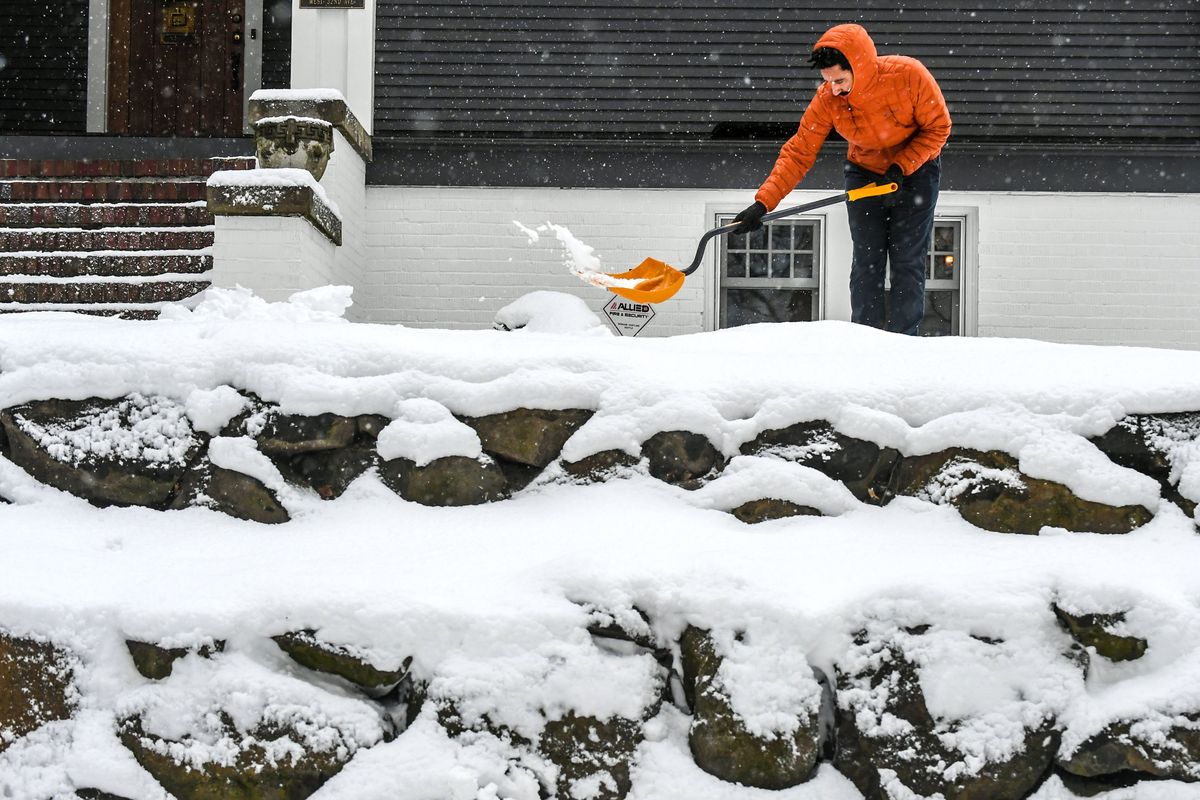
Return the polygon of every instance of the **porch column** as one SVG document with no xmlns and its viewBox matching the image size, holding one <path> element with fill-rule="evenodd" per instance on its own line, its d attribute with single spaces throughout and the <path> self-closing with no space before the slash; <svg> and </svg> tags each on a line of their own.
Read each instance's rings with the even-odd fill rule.
<svg viewBox="0 0 1200 800">
<path fill-rule="evenodd" d="M 375 31 L 375 0 L 362 0 L 362 8 L 330 8 L 341 0 L 293 0 L 291 78 L 291 89 L 330 88 L 341 91 L 351 111 L 361 122 L 368 133 L 372 132 L 373 110 Z"/>
</svg>

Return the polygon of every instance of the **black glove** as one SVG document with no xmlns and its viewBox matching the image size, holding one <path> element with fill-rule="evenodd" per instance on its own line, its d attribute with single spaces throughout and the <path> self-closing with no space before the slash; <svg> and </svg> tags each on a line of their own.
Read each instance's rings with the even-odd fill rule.
<svg viewBox="0 0 1200 800">
<path fill-rule="evenodd" d="M 899 199 L 900 192 L 903 188 L 905 176 L 900 166 L 896 164 L 891 164 L 883 175 L 883 183 L 896 183 L 898 187 L 897 191 L 886 194 L 881 196 L 882 205 L 887 208 L 894 207 Z"/>
<path fill-rule="evenodd" d="M 733 221 L 733 224 L 741 223 L 741 225 L 734 233 L 743 234 L 758 230 L 763 226 L 761 219 L 767 212 L 767 207 L 761 202 L 757 201 L 736 215 Z"/>
</svg>

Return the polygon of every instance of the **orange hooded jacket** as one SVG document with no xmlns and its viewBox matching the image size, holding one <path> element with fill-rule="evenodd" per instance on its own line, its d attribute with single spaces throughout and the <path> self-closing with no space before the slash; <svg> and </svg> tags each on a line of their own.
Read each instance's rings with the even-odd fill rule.
<svg viewBox="0 0 1200 800">
<path fill-rule="evenodd" d="M 813 49 L 826 47 L 838 49 L 850 63 L 854 78 L 850 93 L 835 97 L 827 82 L 821 85 L 805 111 L 796 133 L 784 144 L 772 172 L 754 196 L 771 211 L 808 173 L 832 128 L 849 142 L 847 160 L 880 175 L 894 162 L 907 176 L 938 155 L 949 137 L 952 122 L 942 94 L 930 72 L 916 59 L 903 56 L 878 56 L 875 45 L 862 25 L 845 24 L 832 27 L 818 41 Z"/>
</svg>

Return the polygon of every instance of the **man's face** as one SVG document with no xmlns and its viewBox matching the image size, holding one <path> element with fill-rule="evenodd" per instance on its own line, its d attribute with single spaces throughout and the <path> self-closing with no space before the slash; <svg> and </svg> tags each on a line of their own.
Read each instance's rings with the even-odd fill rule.
<svg viewBox="0 0 1200 800">
<path fill-rule="evenodd" d="M 853 72 L 837 65 L 820 70 L 823 79 L 829 84 L 833 94 L 839 96 L 850 94 L 854 81 Z"/>
</svg>

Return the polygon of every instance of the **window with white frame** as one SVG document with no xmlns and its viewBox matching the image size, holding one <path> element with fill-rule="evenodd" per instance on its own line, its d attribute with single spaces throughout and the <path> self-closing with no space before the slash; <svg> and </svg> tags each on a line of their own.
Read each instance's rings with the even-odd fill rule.
<svg viewBox="0 0 1200 800">
<path fill-rule="evenodd" d="M 821 218 L 800 218 L 769 222 L 759 230 L 746 234 L 730 234 L 720 238 L 718 291 L 719 327 L 726 328 L 761 322 L 811 321 L 819 318 L 819 298 L 821 267 Z M 732 222 L 733 214 L 718 216 L 717 225 L 726 225 Z"/>
<path fill-rule="evenodd" d="M 962 286 L 962 257 L 963 221 L 959 219 L 935 219 L 932 238 L 926 270 L 925 298 L 925 313 L 919 327 L 919 335 L 926 336 L 962 335 L 963 329 Z"/>
</svg>

